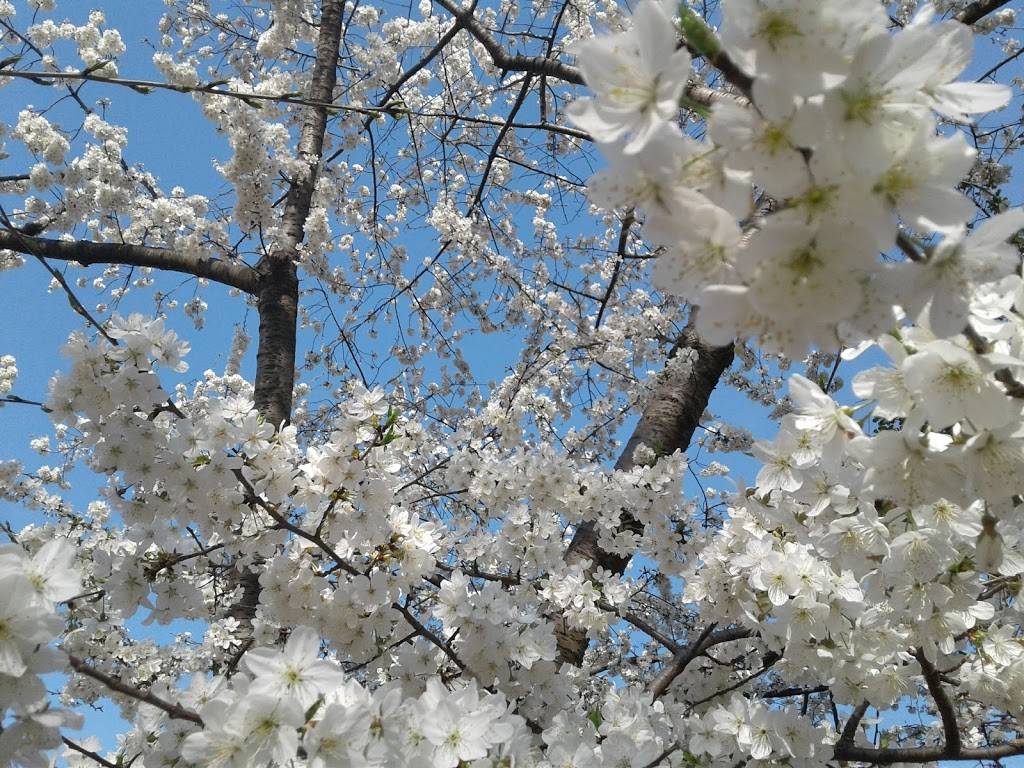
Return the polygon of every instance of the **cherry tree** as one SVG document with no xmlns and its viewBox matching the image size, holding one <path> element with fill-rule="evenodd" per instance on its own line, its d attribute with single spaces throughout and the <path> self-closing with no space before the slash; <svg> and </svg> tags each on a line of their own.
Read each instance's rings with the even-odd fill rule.
<svg viewBox="0 0 1024 768">
<path fill-rule="evenodd" d="M 116 30 L 124 5 L 89 11 L 68 0 L 0 0 L 0 266 L 41 272 L 79 320 L 45 393 L 20 389 L 17 359 L 0 347 L 0 420 L 16 407 L 45 411 L 51 433 L 30 438 L 46 464 L 0 460 L 0 498 L 31 517 L 0 549 L 0 759 L 4 765 L 177 766 L 378 766 L 603 768 L 988 762 L 1024 753 L 1024 635 L 1017 597 L 1024 565 L 1024 285 L 1021 276 L 1024 212 L 1013 206 L 1009 175 L 1024 132 L 1014 116 L 1015 14 L 1008 1 L 765 0 L 590 2 L 364 4 L 361 0 L 165 0 L 144 43 Z M 140 129 L 118 105 L 131 96 L 199 112 L 228 148 L 220 189 L 198 190 L 153 174 L 131 143 Z M 775 423 L 769 441 L 711 403 L 723 390 L 763 408 Z M 126 722 L 113 750 L 81 733 L 83 708 L 106 704 Z M 236 323 L 223 370 L 197 372 L 195 358 L 212 327 Z M 713 490 L 740 454 L 759 462 L 754 487 Z M 151 46 L 152 72 L 131 71 L 128 46 Z"/>
</svg>

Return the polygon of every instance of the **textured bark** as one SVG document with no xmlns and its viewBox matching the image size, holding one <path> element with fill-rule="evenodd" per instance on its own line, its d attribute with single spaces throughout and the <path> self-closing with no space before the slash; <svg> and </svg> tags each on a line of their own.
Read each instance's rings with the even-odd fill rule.
<svg viewBox="0 0 1024 768">
<path fill-rule="evenodd" d="M 261 259 L 256 268 L 258 274 L 257 305 L 259 316 L 259 332 L 254 400 L 257 408 L 266 421 L 279 428 L 290 420 L 294 380 L 299 288 L 296 263 L 321 163 L 329 110 L 319 106 L 307 107 L 297 146 L 297 156 L 302 160 L 301 169 L 292 181 L 286 197 L 280 236 L 273 249 Z M 316 47 L 316 58 L 307 95 L 309 101 L 324 104 L 332 102 L 337 79 L 337 61 L 342 25 L 342 0 L 324 0 L 321 10 L 320 26 Z M 260 593 L 259 575 L 252 567 L 240 573 L 242 597 L 228 612 L 242 623 L 238 639 L 244 644 L 251 638 L 252 620 L 258 606 Z"/>
<path fill-rule="evenodd" d="M 699 636 L 685 647 L 677 650 L 670 661 L 663 668 L 651 681 L 647 688 L 653 699 L 658 699 L 672 684 L 694 659 L 716 645 L 741 639 L 751 637 L 751 631 L 745 628 L 739 627 L 714 632 L 715 624 L 709 624 Z"/>
<path fill-rule="evenodd" d="M 989 14 L 1005 5 L 1009 4 L 1010 0 L 978 0 L 969 5 L 953 18 L 967 25 L 973 25 Z"/>
<path fill-rule="evenodd" d="M 257 296 L 260 326 L 255 385 L 255 403 L 264 418 L 278 427 L 290 418 L 294 380 L 298 293 L 296 262 L 299 246 L 304 237 L 304 231 L 320 166 L 328 116 L 326 107 L 307 107 L 297 146 L 297 157 L 303 161 L 296 177 L 292 181 L 286 199 L 279 239 L 272 250 L 261 259 L 256 268 L 259 275 Z M 316 48 L 316 58 L 307 95 L 309 101 L 326 104 L 332 101 L 337 78 L 336 65 L 342 26 L 342 0 L 325 0 L 321 9 L 320 27 Z"/>
<path fill-rule="evenodd" d="M 0 230 L 0 248 L 28 255 L 65 261 L 73 261 L 86 266 L 97 264 L 119 264 L 142 267 L 148 267 L 188 274 L 218 282 L 254 294 L 257 288 L 257 273 L 246 264 L 211 258 L 205 255 L 182 252 L 171 249 L 119 243 L 100 243 L 89 241 L 72 241 L 41 238 L 12 229 Z"/>
<path fill-rule="evenodd" d="M 734 346 L 714 347 L 703 343 L 694 330 L 694 319 L 691 315 L 691 321 L 669 354 L 670 360 L 683 349 L 692 350 L 697 354 L 689 371 L 663 373 L 643 411 L 640 420 L 615 465 L 616 470 L 630 470 L 634 465 L 633 457 L 637 446 L 644 444 L 662 456 L 687 448 L 714 388 L 734 357 Z M 566 563 L 573 564 L 589 560 L 588 575 L 601 568 L 617 574 L 624 573 L 630 559 L 607 552 L 599 547 L 597 530 L 592 522 L 585 522 L 579 526 L 565 554 Z M 559 615 L 556 619 L 556 638 L 560 661 L 580 666 L 589 641 L 585 632 L 568 626 Z M 620 529 L 642 533 L 642 525 L 625 510 L 622 515 Z"/>
<path fill-rule="evenodd" d="M 295 266 L 289 261 L 268 259 L 261 263 L 258 293 L 259 330 L 254 400 L 257 409 L 266 421 L 279 428 L 290 419 L 294 381 L 298 296 L 298 281 Z"/>
</svg>

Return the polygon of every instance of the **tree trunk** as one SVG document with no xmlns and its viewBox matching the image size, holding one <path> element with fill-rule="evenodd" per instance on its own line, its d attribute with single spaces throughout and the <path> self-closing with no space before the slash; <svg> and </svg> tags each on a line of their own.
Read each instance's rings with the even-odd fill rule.
<svg viewBox="0 0 1024 768">
<path fill-rule="evenodd" d="M 615 470 L 627 471 L 635 465 L 633 458 L 636 448 L 642 444 L 663 455 L 686 449 L 718 381 L 733 361 L 734 346 L 713 347 L 703 343 L 694 330 L 695 310 L 691 310 L 690 321 L 668 356 L 670 360 L 682 350 L 692 350 L 696 353 L 690 370 L 663 373 L 643 411 L 640 420 L 615 465 Z M 565 555 L 565 562 L 575 564 L 587 559 L 591 562 L 585 573 L 591 576 L 599 567 L 620 575 L 624 572 L 630 559 L 607 552 L 600 548 L 594 523 L 586 522 L 578 527 Z M 559 663 L 581 664 L 588 645 L 586 631 L 567 626 L 563 616 L 556 616 L 556 636 Z M 622 513 L 620 529 L 642 533 L 642 525 L 626 511 Z"/>
<path fill-rule="evenodd" d="M 288 191 L 281 226 L 281 234 L 273 249 L 257 263 L 257 306 L 259 314 L 259 331 L 254 399 L 256 407 L 265 420 L 279 429 L 290 420 L 294 382 L 299 288 L 297 269 L 298 247 L 302 242 L 321 162 L 329 110 L 323 107 L 307 107 L 297 146 L 297 155 L 303 162 Z M 320 26 L 316 47 L 316 58 L 307 95 L 309 101 L 323 104 L 332 103 L 337 79 L 337 60 L 342 28 L 343 0 L 324 0 L 321 10 Z M 244 646 L 251 639 L 252 623 L 260 596 L 259 573 L 247 567 L 241 574 L 242 597 L 228 612 L 241 622 L 240 639 Z"/>
</svg>

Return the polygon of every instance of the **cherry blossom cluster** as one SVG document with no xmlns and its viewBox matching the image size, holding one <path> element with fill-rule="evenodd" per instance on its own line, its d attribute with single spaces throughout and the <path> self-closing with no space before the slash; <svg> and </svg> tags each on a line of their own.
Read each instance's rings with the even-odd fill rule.
<svg viewBox="0 0 1024 768">
<path fill-rule="evenodd" d="M 828 678 L 835 699 L 853 704 L 863 699 L 884 710 L 911 691 L 907 672 L 966 654 L 968 663 L 954 673 L 980 700 L 1016 713 L 1024 703 L 1014 687 L 1021 646 L 1003 621 L 1018 622 L 1016 600 L 1010 600 L 1005 618 L 997 616 L 998 596 L 1006 586 L 1013 592 L 1024 568 L 1022 521 L 1016 494 L 1024 457 L 1019 401 L 1008 393 L 961 336 L 959 346 L 915 326 L 883 339 L 882 346 L 899 366 L 867 368 L 854 378 L 854 391 L 866 398 L 858 407 L 874 415 L 875 431 L 866 434 L 854 408 L 840 407 L 815 384 L 795 374 L 790 380 L 791 410 L 775 440 L 754 446 L 764 464 L 754 488 L 738 499 L 722 532 L 712 537 L 686 587 L 691 600 L 714 603 L 724 616 L 752 627 L 769 646 L 784 650 L 788 674 Z"/>
<path fill-rule="evenodd" d="M 789 405 L 777 438 L 753 446 L 763 465 L 754 488 L 733 498 L 726 523 L 702 542 L 686 576 L 686 597 L 726 621 L 748 626 L 782 662 L 784 679 L 811 685 L 825 680 L 837 702 L 891 708 L 912 691 L 912 679 L 952 665 L 951 677 L 979 703 L 1013 713 L 1020 711 L 1016 589 L 1024 564 L 1019 478 L 1024 470 L 1024 416 L 1021 399 L 1022 295 L 1017 234 L 1024 226 L 1024 210 L 1007 211 L 967 230 L 974 205 L 955 188 L 975 160 L 961 133 L 939 134 L 934 113 L 956 122 L 1006 104 L 1009 88 L 955 81 L 971 59 L 973 33 L 956 21 L 935 22 L 931 4 L 892 34 L 877 3 L 751 2 L 724 3 L 721 41 L 683 12 L 681 27 L 690 49 L 725 67 L 742 93 L 716 99 L 704 143 L 683 136 L 674 119 L 685 99 L 691 61 L 676 44 L 670 10 L 651 1 L 638 6 L 632 29 L 578 45 L 579 62 L 594 96 L 577 102 L 571 117 L 600 143 L 612 166 L 590 179 L 591 196 L 599 205 L 642 207 L 647 237 L 664 247 L 654 270 L 655 282 L 699 306 L 698 329 L 714 344 L 751 336 L 764 347 L 801 358 L 810 347 L 849 347 L 847 360 L 877 343 L 893 364 L 860 371 L 852 386 L 861 403 L 841 407 L 814 382 L 791 374 Z M 757 725 L 740 698 L 739 724 L 729 730 L 724 708 L 712 711 L 709 742 L 691 748 L 717 757 L 723 735 L 731 732 L 755 759 L 787 751 L 779 726 Z M 880 257 L 898 246 L 907 258 L 898 264 Z"/>
<path fill-rule="evenodd" d="M 935 8 L 926 3 L 907 25 L 890 34 L 883 6 L 874 0 L 827 2 L 737 0 L 724 4 L 720 41 L 683 5 L 684 48 L 678 48 L 672 9 L 650 0 L 638 5 L 630 30 L 581 42 L 576 50 L 583 75 L 594 96 L 575 102 L 569 116 L 598 142 L 612 166 L 589 180 L 590 196 L 604 207 L 639 206 L 646 212 L 645 237 L 664 248 L 653 273 L 655 282 L 668 293 L 680 295 L 702 308 L 697 325 L 707 340 L 724 344 L 739 336 L 754 337 L 765 347 L 801 358 L 810 345 L 828 349 L 861 343 L 896 323 L 898 306 L 906 307 L 903 284 L 915 284 L 920 269 L 895 267 L 879 258 L 902 238 L 956 233 L 973 217 L 973 203 L 955 188 L 974 163 L 975 154 L 960 132 L 937 134 L 935 113 L 955 122 L 1004 106 L 1011 90 L 1003 85 L 955 81 L 973 57 L 973 31 L 954 20 L 934 22 Z M 681 103 L 685 106 L 691 63 L 688 50 L 735 67 L 743 94 L 719 96 L 712 105 L 706 141 L 684 136 L 674 121 Z M 992 265 L 986 279 L 997 280 L 999 267 Z M 946 336 L 963 329 L 942 327 Z"/>
<path fill-rule="evenodd" d="M 103 29 L 106 22 L 105 16 L 100 10 L 91 10 L 88 16 L 86 23 L 82 25 L 76 25 L 66 21 L 58 24 L 51 19 L 46 19 L 29 27 L 27 33 L 33 44 L 40 48 L 48 48 L 58 41 L 72 41 L 77 47 L 77 54 L 83 65 L 104 76 L 113 77 L 118 75 L 116 59 L 127 51 L 119 31 L 111 28 Z M 57 70 L 57 61 L 52 57 L 44 57 L 43 63 L 47 68 Z"/>
<path fill-rule="evenodd" d="M 124 748 L 154 754 L 178 750 L 198 765 L 243 765 L 293 754 L 299 743 L 313 761 L 318 750 L 350 751 L 394 764 L 450 766 L 488 756 L 488 767 L 517 754 L 516 764 L 543 765 L 535 734 L 579 695 L 577 674 L 557 666 L 552 610 L 596 638 L 607 636 L 636 589 L 628 578 L 563 563 L 563 519 L 596 522 L 604 547 L 625 552 L 638 546 L 669 573 L 682 571 L 675 529 L 691 515 L 675 492 L 687 464 L 677 455 L 613 473 L 554 454 L 503 450 L 479 441 L 448 457 L 447 483 L 470 486 L 460 505 L 473 513 L 443 527 L 420 505 L 422 462 L 450 453 L 394 410 L 381 390 L 354 386 L 327 439 L 300 449 L 294 426 L 276 431 L 256 414 L 244 379 L 210 374 L 190 392 L 179 386 L 172 397 L 160 384 L 157 371 L 183 372 L 188 346 L 159 319 L 115 316 L 97 344 L 75 335 L 65 349 L 72 368 L 53 382 L 47 405 L 54 420 L 72 427 L 93 468 L 111 477 L 106 503 L 89 510 L 78 552 L 90 594 L 102 594 L 102 606 L 75 605 L 77 627 L 64 641 L 67 652 L 90 655 L 103 672 L 142 680 L 154 663 L 164 677 L 193 675 L 203 665 L 232 670 L 174 703 L 197 713 L 205 728 L 189 731 L 174 719 L 142 720 Z M 671 745 L 672 721 L 657 707 L 647 714 L 661 723 L 648 734 L 621 723 L 610 740 L 581 712 L 572 732 L 545 731 L 544 743 L 614 763 L 632 750 L 654 755 Z M 173 653 L 132 669 L 117 660 L 140 653 L 118 624 L 142 607 L 146 622 L 168 623 L 183 616 L 209 621 L 198 657 Z M 231 570 L 260 563 L 261 602 L 250 631 L 257 648 L 244 651 L 236 673 L 240 621 L 217 606 L 241 590 Z M 339 663 L 317 659 L 321 639 L 359 670 L 370 664 L 389 686 L 366 688 L 369 680 L 345 682 Z M 647 526 L 641 540 L 617 532 L 624 505 Z M 104 695 L 103 687 L 83 678 L 69 689 L 86 701 Z M 287 628 L 297 626 L 282 653 L 272 649 Z M 462 678 L 461 687 L 440 688 L 437 676 Z M 125 527 L 112 537 L 110 509 L 117 512 Z M 620 696 L 604 683 L 600 695 Z"/>
<path fill-rule="evenodd" d="M 503 696 L 479 691 L 474 681 L 463 687 L 447 688 L 436 677 L 428 681 L 419 695 L 410 695 L 400 684 L 383 686 L 370 691 L 345 675 L 337 663 L 319 658 L 320 636 L 308 627 L 295 627 L 281 651 L 263 647 L 249 652 L 242 661 L 247 673 L 194 682 L 187 692 L 185 702 L 199 705 L 204 730 L 185 737 L 180 754 L 190 764 L 234 768 L 271 763 L 286 764 L 293 761 L 301 745 L 309 768 L 327 768 L 340 765 L 428 765 L 437 768 L 455 768 L 459 765 L 493 765 L 503 760 L 519 765 L 531 747 L 524 719 L 510 713 Z M 162 759 L 172 760 L 178 756 L 169 739 Z"/>
<path fill-rule="evenodd" d="M 4 355 L 0 357 L 0 395 L 6 395 L 11 391 L 18 374 L 15 356 L 9 355 Z"/>
<path fill-rule="evenodd" d="M 0 755 L 13 764 L 28 765 L 46 764 L 46 758 L 40 752 L 60 745 L 60 728 L 65 727 L 80 727 L 81 717 L 73 712 L 57 708 L 52 701 L 41 675 L 63 670 L 66 665 L 64 658 L 51 644 L 63 633 L 65 623 L 57 611 L 59 604 L 80 593 L 80 581 L 74 565 L 76 553 L 73 544 L 61 539 L 50 539 L 31 555 L 17 543 L 0 546 L 0 722 Z"/>
</svg>

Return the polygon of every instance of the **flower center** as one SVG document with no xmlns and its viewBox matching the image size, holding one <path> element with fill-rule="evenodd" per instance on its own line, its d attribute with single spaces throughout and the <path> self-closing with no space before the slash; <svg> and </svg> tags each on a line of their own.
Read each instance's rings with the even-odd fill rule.
<svg viewBox="0 0 1024 768">
<path fill-rule="evenodd" d="M 773 51 L 777 49 L 781 43 L 786 42 L 789 38 L 803 36 L 800 30 L 788 15 L 780 11 L 768 11 L 761 16 L 761 22 L 755 37 L 761 37 Z"/>
<path fill-rule="evenodd" d="M 875 193 L 883 195 L 890 204 L 895 206 L 904 195 L 916 189 L 918 185 L 917 180 L 909 173 L 898 165 L 892 168 L 881 177 L 872 189 Z"/>
<path fill-rule="evenodd" d="M 863 86 L 859 91 L 840 91 L 840 95 L 845 106 L 845 118 L 846 122 L 860 121 L 867 125 L 873 125 L 879 107 L 883 102 L 884 94 L 872 91 Z"/>
</svg>

